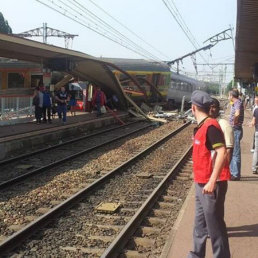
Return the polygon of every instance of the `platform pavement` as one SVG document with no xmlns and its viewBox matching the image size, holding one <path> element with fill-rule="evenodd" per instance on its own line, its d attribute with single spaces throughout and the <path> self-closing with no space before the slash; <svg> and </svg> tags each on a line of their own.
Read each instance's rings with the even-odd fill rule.
<svg viewBox="0 0 258 258">
<path fill-rule="evenodd" d="M 229 182 L 225 205 L 225 220 L 227 225 L 231 255 L 232 258 L 258 258 L 258 175 L 253 175 L 251 171 L 252 155 L 250 151 L 251 144 L 253 137 L 254 128 L 248 127 L 247 122 L 250 121 L 250 112 L 246 112 L 245 121 L 245 125 L 243 126 L 244 134 L 241 144 L 242 158 L 242 168 L 241 166 L 242 176 L 241 181 L 231 181 Z M 186 258 L 188 253 L 192 247 L 192 235 L 194 216 L 194 187 L 192 187 L 188 197 L 175 224 L 174 228 L 171 232 L 170 238 L 163 253 L 162 258 Z M 206 254 L 206 258 L 213 258 L 210 242 L 209 238 L 207 241 Z"/>
<path fill-rule="evenodd" d="M 29 133 L 35 131 L 40 131 L 55 127 L 56 129 L 60 128 L 60 129 L 64 127 L 60 121 L 59 120 L 57 116 L 56 115 L 54 119 L 53 119 L 51 124 L 47 123 L 42 123 L 38 125 L 37 125 L 35 121 L 30 121 L 30 122 L 7 125 L 0 126 L 0 138 L 16 135 Z M 67 121 L 65 125 L 65 126 L 74 124 L 79 122 L 88 121 L 96 119 L 96 113 L 76 112 L 78 114 L 75 116 L 71 116 L 69 111 L 67 115 Z M 112 115 L 108 113 L 101 116 L 100 118 L 111 116 Z M 118 115 L 122 113 L 124 112 L 118 112 Z"/>
</svg>

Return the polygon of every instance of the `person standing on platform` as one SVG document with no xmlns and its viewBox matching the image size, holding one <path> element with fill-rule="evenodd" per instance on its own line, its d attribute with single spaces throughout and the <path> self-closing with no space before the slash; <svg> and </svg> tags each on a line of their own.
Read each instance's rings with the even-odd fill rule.
<svg viewBox="0 0 258 258">
<path fill-rule="evenodd" d="M 76 113 L 75 109 L 76 105 L 76 101 L 77 103 L 76 98 L 76 91 L 74 89 L 74 85 L 71 86 L 71 91 L 69 92 L 70 98 L 70 103 L 69 101 L 70 107 L 71 115 L 74 115 L 75 117 Z"/>
<path fill-rule="evenodd" d="M 227 150 L 227 157 L 228 165 L 229 165 L 231 161 L 234 144 L 234 137 L 233 130 L 228 121 L 224 119 L 220 118 L 220 114 L 219 113 L 220 109 L 220 105 L 219 101 L 215 98 L 212 98 L 212 103 L 210 107 L 209 114 L 210 117 L 218 120 L 220 126 L 224 135 L 226 148 Z"/>
<path fill-rule="evenodd" d="M 42 106 L 40 106 L 40 96 L 39 98 L 40 92 L 39 87 L 37 87 L 36 89 L 35 87 L 33 98 L 33 104 L 35 107 L 35 112 L 36 124 L 40 124 L 41 123 L 42 111 Z"/>
<path fill-rule="evenodd" d="M 52 102 L 51 95 L 48 89 L 46 87 L 43 92 L 43 109 L 42 107 L 43 115 L 43 122 L 47 123 L 46 122 L 48 121 L 48 123 L 52 123 L 51 116 L 51 110 Z M 48 119 L 46 117 L 47 115 Z"/>
<path fill-rule="evenodd" d="M 255 108 L 253 112 L 253 117 L 251 122 L 251 126 L 255 126 L 255 139 L 254 150 L 252 162 L 252 170 L 253 174 L 258 174 L 256 167 L 257 166 L 258 158 L 258 108 Z M 255 102 L 257 105 L 258 101 L 258 96 L 256 96 L 255 98 Z"/>
<path fill-rule="evenodd" d="M 104 105 L 105 107 L 106 101 L 106 97 L 104 93 L 99 86 L 97 86 L 96 91 L 95 91 L 92 99 L 92 103 L 93 107 L 96 106 L 97 112 L 97 116 L 100 116 L 102 114 L 101 109 Z"/>
<path fill-rule="evenodd" d="M 67 102 L 69 102 L 69 98 L 68 94 L 65 89 L 66 88 L 62 86 L 60 90 L 61 91 L 58 91 L 55 97 L 56 100 L 58 105 L 57 110 L 60 121 L 62 120 L 63 125 L 64 124 L 66 123 L 67 107 Z"/>
<path fill-rule="evenodd" d="M 255 96 L 253 110 L 252 109 L 253 116 L 255 111 L 258 107 L 258 96 Z M 254 133 L 252 147 L 250 151 L 253 153 L 254 153 L 255 147 L 255 135 L 256 129 Z M 252 127 L 252 123 L 251 121 L 251 125 Z"/>
<path fill-rule="evenodd" d="M 244 110 L 243 103 L 239 98 L 239 90 L 235 89 L 231 91 L 229 96 L 229 100 L 233 102 L 231 109 L 229 122 L 233 129 L 234 137 L 234 145 L 231 163 L 230 162 L 231 180 L 234 180 L 232 181 L 240 180 L 241 174 L 241 149 L 240 142 L 243 136 L 243 130 L 242 126 L 244 119 Z"/>
<path fill-rule="evenodd" d="M 193 235 L 193 240 L 194 244 L 193 251 L 189 251 L 188 258 L 204 258 L 206 251 L 206 241 L 209 234 L 211 241 L 214 258 L 230 258 L 230 253 L 226 225 L 224 221 L 224 203 L 227 190 L 227 182 L 230 177 L 229 167 L 225 163 L 227 157 L 223 133 L 216 119 L 208 118 L 209 110 L 212 100 L 210 96 L 205 92 L 197 90 L 192 93 L 191 99 L 192 103 L 192 111 L 197 121 L 198 125 L 194 130 L 193 155 L 192 153 L 193 163 L 193 170 L 195 186 L 195 217 Z"/>
</svg>

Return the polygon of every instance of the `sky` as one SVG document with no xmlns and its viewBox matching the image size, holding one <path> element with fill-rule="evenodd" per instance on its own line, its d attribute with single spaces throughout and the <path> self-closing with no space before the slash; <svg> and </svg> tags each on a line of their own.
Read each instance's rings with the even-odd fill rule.
<svg viewBox="0 0 258 258">
<path fill-rule="evenodd" d="M 44 3 L 56 8 L 61 12 L 72 16 L 72 20 L 53 10 L 45 6 L 36 0 L 10 0 L 6 1 L 2 1 L 0 10 L 11 27 L 14 33 L 19 33 L 40 27 L 45 22 L 49 27 L 73 34 L 77 34 L 80 36 L 74 38 L 73 42 L 72 49 L 91 55 L 98 57 L 135 58 L 153 59 L 167 61 L 176 59 L 189 53 L 195 50 L 194 46 L 190 42 L 165 5 L 163 0 L 42 0 Z M 176 7 L 188 28 L 198 43 L 198 48 L 210 43 L 203 44 L 204 41 L 218 33 L 227 29 L 231 26 L 235 29 L 236 20 L 236 0 L 165 0 L 165 2 L 176 5 Z M 100 35 L 85 27 L 90 23 L 90 26 L 100 32 L 100 27 L 85 19 L 90 16 L 85 13 L 85 7 L 89 10 L 142 48 L 148 51 L 148 55 L 139 49 L 134 52 Z M 232 40 L 220 41 L 213 49 L 200 52 L 204 58 L 197 54 L 196 59 L 197 63 L 216 63 L 221 62 L 234 63 L 234 49 Z M 231 81 L 233 74 L 233 65 L 228 65 L 226 69 L 225 66 L 218 66 L 214 69 L 213 80 L 218 80 L 222 70 L 227 72 L 224 82 Z M 180 66 L 181 73 L 189 73 L 194 76 L 195 70 L 191 58 L 187 57 Z M 210 66 L 198 65 L 198 72 L 200 80 L 211 73 Z M 62 47 L 64 47 L 64 39 L 48 38 L 48 43 Z M 106 12 L 136 34 L 136 36 L 109 17 Z M 106 13 L 96 7 L 93 2 L 102 8 Z M 31 38 L 34 40 L 42 41 L 42 38 Z M 74 19 L 85 25 L 76 23 Z M 138 53 L 144 53 L 144 57 Z M 79 9 L 74 5 L 79 5 Z"/>
</svg>

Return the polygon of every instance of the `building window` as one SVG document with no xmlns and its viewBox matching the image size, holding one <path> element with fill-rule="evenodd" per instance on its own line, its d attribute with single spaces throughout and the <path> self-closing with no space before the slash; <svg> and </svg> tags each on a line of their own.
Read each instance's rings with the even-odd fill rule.
<svg viewBox="0 0 258 258">
<path fill-rule="evenodd" d="M 24 77 L 22 73 L 8 73 L 8 88 L 24 88 Z"/>
<path fill-rule="evenodd" d="M 2 88 L 2 72 L 0 72 L 0 91 Z"/>
<path fill-rule="evenodd" d="M 41 75 L 31 75 L 31 87 L 33 88 L 37 87 L 41 84 L 43 84 L 43 76 Z"/>
</svg>

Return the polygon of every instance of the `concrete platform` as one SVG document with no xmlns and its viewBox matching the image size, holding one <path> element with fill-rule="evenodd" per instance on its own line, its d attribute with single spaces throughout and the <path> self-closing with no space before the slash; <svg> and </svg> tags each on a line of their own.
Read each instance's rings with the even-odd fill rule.
<svg viewBox="0 0 258 258">
<path fill-rule="evenodd" d="M 247 111 L 245 116 L 244 135 L 241 142 L 242 154 L 242 165 L 241 170 L 242 176 L 241 181 L 230 181 L 226 198 L 225 209 L 225 219 L 227 226 L 231 253 L 231 257 L 236 258 L 258 258 L 258 176 L 252 174 L 251 170 L 252 154 L 250 150 L 254 132 L 254 128 L 250 128 L 247 124 L 251 119 L 251 112 Z M 194 188 L 192 187 L 188 197 L 184 205 L 172 231 L 171 232 L 170 238 L 165 247 L 162 258 L 186 258 L 188 253 L 192 247 L 192 235 L 194 216 Z M 213 258 L 210 242 L 209 238 L 207 241 L 206 258 Z"/>
<path fill-rule="evenodd" d="M 67 116 L 67 122 L 64 126 L 60 123 L 58 118 L 52 120 L 52 124 L 42 124 L 38 125 L 31 122 L 27 123 L 3 126 L 0 127 L 0 160 L 7 159 L 11 155 L 16 155 L 16 153 L 22 153 L 22 151 L 32 147 L 36 147 L 42 144 L 51 143 L 55 142 L 58 143 L 61 139 L 86 132 L 98 128 L 113 124 L 118 124 L 119 122 L 110 114 L 105 114 L 98 118 L 92 113 L 88 114 L 76 112 L 79 114 L 75 116 Z M 127 112 L 117 112 L 117 116 L 122 120 L 126 120 L 129 116 Z"/>
</svg>

